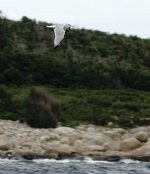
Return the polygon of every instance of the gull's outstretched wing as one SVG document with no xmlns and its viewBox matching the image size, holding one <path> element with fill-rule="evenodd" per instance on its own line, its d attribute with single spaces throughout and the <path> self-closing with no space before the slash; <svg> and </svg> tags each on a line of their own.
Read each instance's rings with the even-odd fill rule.
<svg viewBox="0 0 150 174">
<path fill-rule="evenodd" d="M 54 47 L 57 47 L 64 38 L 65 32 L 64 28 L 63 27 L 65 26 L 61 25 L 58 25 L 58 23 L 55 27 L 54 31 L 55 35 L 54 43 Z"/>
<path fill-rule="evenodd" d="M 45 26 L 48 28 L 55 28 L 55 25 L 50 25 L 52 26 Z"/>
</svg>

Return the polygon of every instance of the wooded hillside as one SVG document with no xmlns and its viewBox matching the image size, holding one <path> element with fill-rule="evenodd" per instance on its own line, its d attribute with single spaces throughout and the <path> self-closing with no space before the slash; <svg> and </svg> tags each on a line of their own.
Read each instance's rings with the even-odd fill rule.
<svg viewBox="0 0 150 174">
<path fill-rule="evenodd" d="M 144 90 L 150 90 L 150 39 L 141 39 L 135 36 L 128 37 L 124 35 L 110 34 L 104 32 L 87 30 L 84 29 L 72 30 L 68 32 L 61 46 L 57 49 L 53 49 L 53 36 L 54 38 L 53 30 L 48 29 L 44 26 L 48 25 L 43 22 L 37 22 L 26 17 L 24 17 L 19 21 L 15 21 L 9 20 L 1 16 L 0 21 L 0 84 L 15 84 L 19 85 L 21 84 L 25 85 L 32 84 L 47 84 L 59 87 L 96 88 L 94 89 L 115 88 L 119 89 L 128 88 Z"/>
</svg>

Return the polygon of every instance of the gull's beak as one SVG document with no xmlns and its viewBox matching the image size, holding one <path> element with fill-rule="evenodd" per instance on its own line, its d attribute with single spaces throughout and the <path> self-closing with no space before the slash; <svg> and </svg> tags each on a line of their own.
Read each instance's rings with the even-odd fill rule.
<svg viewBox="0 0 150 174">
<path fill-rule="evenodd" d="M 71 29 L 77 29 L 77 27 L 75 26 L 71 26 Z"/>
</svg>

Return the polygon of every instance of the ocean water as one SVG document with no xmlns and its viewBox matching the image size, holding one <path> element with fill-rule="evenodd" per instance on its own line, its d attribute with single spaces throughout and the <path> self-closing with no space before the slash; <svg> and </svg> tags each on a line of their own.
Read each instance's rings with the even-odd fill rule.
<svg viewBox="0 0 150 174">
<path fill-rule="evenodd" d="M 50 159 L 34 160 L 29 161 L 23 160 L 18 160 L 0 159 L 0 174 L 150 174 L 150 162 L 144 162 L 128 160 L 124 160 L 117 162 L 98 161 L 94 161 L 89 158 L 86 159 L 81 161 L 79 160 L 48 160 Z"/>
</svg>

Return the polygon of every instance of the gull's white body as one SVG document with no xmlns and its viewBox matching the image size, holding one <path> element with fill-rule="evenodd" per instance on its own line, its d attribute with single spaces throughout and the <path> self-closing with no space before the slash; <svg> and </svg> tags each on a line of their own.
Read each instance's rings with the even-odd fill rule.
<svg viewBox="0 0 150 174">
<path fill-rule="evenodd" d="M 64 26 L 65 25 L 59 24 L 61 25 L 56 24 L 54 30 L 55 36 L 54 43 L 54 47 L 57 47 L 61 42 L 64 38 L 65 33 Z"/>
<path fill-rule="evenodd" d="M 51 26 L 46 26 L 50 28 L 54 28 L 55 39 L 54 40 L 54 48 L 58 47 L 63 39 L 64 39 L 65 33 L 65 32 L 71 30 L 69 29 L 73 27 L 69 24 L 56 24 Z"/>
</svg>

